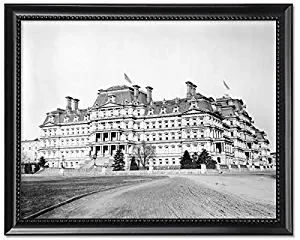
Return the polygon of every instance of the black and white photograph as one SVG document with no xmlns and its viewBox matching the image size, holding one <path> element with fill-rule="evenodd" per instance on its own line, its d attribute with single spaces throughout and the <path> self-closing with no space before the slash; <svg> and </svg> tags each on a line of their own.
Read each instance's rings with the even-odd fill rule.
<svg viewBox="0 0 300 240">
<path fill-rule="evenodd" d="M 275 22 L 213 22 L 136 22 L 132 21 L 104 22 L 46 22 L 31 21 L 22 23 L 22 163 L 21 216 L 41 219 L 64 218 L 276 218 L 275 203 L 276 198 L 275 177 L 276 164 L 275 151 L 275 77 Z"/>
<path fill-rule="evenodd" d="M 281 35 L 289 22 L 274 15 L 244 19 L 226 17 L 222 18 L 166 17 L 134 17 L 84 17 L 74 13 L 74 17 L 38 15 L 20 15 L 16 22 L 16 112 L 16 158 L 16 201 L 16 218 L 21 224 L 40 223 L 79 224 L 98 223 L 134 224 L 136 220 L 144 224 L 152 222 L 203 224 L 217 223 L 234 224 L 240 222 L 245 224 L 267 224 L 270 232 L 271 224 L 290 224 L 288 215 L 292 207 L 290 197 L 291 150 L 282 150 L 292 140 L 286 137 L 290 128 L 290 107 L 289 65 L 285 65 L 283 76 L 283 64 Z M 122 6 L 120 10 L 127 11 L 160 11 L 156 8 L 141 7 L 136 10 Z M 115 7 L 100 6 L 103 11 L 115 11 Z M 225 225 L 220 232 L 228 233 Z M 262 227 L 254 232 L 263 232 Z M 210 228 L 203 233 L 212 233 Z M 88 7 L 83 11 L 93 11 Z"/>
</svg>

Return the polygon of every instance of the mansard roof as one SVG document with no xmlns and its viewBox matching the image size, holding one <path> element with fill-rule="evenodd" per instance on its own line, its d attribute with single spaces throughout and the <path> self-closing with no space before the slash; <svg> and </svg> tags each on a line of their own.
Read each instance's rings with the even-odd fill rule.
<svg viewBox="0 0 300 240">
<path fill-rule="evenodd" d="M 83 121 L 88 112 L 88 109 L 78 109 L 77 111 L 73 110 L 69 111 L 60 109 L 58 107 L 58 109 L 48 113 L 47 114 L 46 118 L 43 123 L 40 127 L 46 126 L 48 124 L 56 124 L 63 123 L 65 118 L 68 117 L 68 122 L 74 122 L 75 117 L 78 117 L 78 122 Z M 53 120 L 51 123 L 50 118 L 53 118 Z"/>
<path fill-rule="evenodd" d="M 153 108 L 153 114 L 160 114 L 162 108 L 165 107 L 166 111 L 166 113 L 173 113 L 174 108 L 178 106 L 178 111 L 182 113 L 187 111 L 190 109 L 191 103 L 190 104 L 191 99 L 185 98 L 180 98 L 182 99 L 177 98 L 177 100 L 173 99 L 174 100 L 157 101 L 153 102 L 154 103 L 147 108 L 149 109 Z M 197 102 L 196 107 L 199 111 L 200 110 L 207 112 L 213 112 L 213 109 L 210 101 L 206 100 L 206 98 L 202 98 L 202 94 L 198 94 L 195 98 Z"/>
<path fill-rule="evenodd" d="M 137 99 L 135 99 L 134 94 L 133 88 L 129 87 L 125 85 L 118 85 L 109 88 L 105 90 L 99 90 L 99 92 L 96 100 L 93 105 L 94 109 L 96 107 L 100 107 L 106 103 L 107 103 L 109 94 L 114 94 L 115 96 L 115 103 L 123 105 L 127 102 L 130 103 L 136 100 L 141 104 L 147 104 L 147 95 L 144 91 L 139 91 L 139 94 Z"/>
</svg>

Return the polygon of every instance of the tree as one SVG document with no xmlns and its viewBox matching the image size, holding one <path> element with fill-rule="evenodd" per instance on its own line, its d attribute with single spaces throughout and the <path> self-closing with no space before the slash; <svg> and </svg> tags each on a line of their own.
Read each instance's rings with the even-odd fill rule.
<svg viewBox="0 0 300 240">
<path fill-rule="evenodd" d="M 134 156 L 132 156 L 130 166 L 130 170 L 139 170 L 139 168 L 137 164 Z"/>
<path fill-rule="evenodd" d="M 45 164 L 47 163 L 46 159 L 42 156 L 41 156 L 38 162 L 38 164 L 39 168 L 43 167 L 41 168 L 49 167 Z"/>
<path fill-rule="evenodd" d="M 138 166 L 140 169 L 140 164 L 141 164 L 143 169 L 147 169 L 146 168 L 148 164 L 149 160 L 155 158 L 156 155 L 155 148 L 151 145 L 144 141 L 142 141 L 142 143 L 138 145 L 136 145 L 133 149 L 133 154 L 138 162 Z"/>
<path fill-rule="evenodd" d="M 122 151 L 120 150 L 122 149 L 118 149 L 116 152 L 116 154 L 114 156 L 114 162 L 112 166 L 113 167 L 113 171 L 124 171 L 125 163 L 124 159 L 124 155 Z"/>
<path fill-rule="evenodd" d="M 197 162 L 198 156 L 197 152 L 194 152 L 192 156 L 192 163 L 191 167 L 192 169 L 196 169 L 197 167 Z"/>
<path fill-rule="evenodd" d="M 181 167 L 179 168 L 184 169 L 191 169 L 192 167 L 192 158 L 191 158 L 189 153 L 186 149 L 185 151 L 182 157 L 181 158 L 181 162 L 180 160 Z"/>
<path fill-rule="evenodd" d="M 197 163 L 196 161 L 197 167 L 197 168 L 201 168 L 201 164 L 205 164 L 207 169 L 215 169 L 215 164 L 216 166 L 217 162 L 213 160 L 209 154 L 206 149 L 203 149 L 198 158 Z"/>
</svg>

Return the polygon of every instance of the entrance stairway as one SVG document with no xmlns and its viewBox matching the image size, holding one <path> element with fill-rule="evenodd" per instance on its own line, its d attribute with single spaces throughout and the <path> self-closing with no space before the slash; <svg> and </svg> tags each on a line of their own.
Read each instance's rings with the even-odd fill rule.
<svg viewBox="0 0 300 240">
<path fill-rule="evenodd" d="M 98 166 L 110 166 L 113 162 L 114 158 L 111 156 L 107 156 L 103 157 L 97 157 L 96 161 L 95 159 L 95 164 Z M 94 165 L 94 160 L 89 160 L 86 164 L 81 167 L 81 168 L 85 169 L 89 169 L 93 167 Z"/>
</svg>

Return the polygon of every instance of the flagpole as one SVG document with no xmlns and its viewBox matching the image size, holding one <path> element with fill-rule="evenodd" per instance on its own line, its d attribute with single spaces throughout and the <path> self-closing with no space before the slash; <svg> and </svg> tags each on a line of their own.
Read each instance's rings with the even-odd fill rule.
<svg viewBox="0 0 300 240">
<path fill-rule="evenodd" d="M 230 94 L 230 89 L 226 82 L 225 81 L 224 79 L 223 82 L 223 86 L 224 84 L 226 91 L 225 89 L 225 93 L 224 96 L 229 97 L 230 96 L 229 92 Z"/>
</svg>

